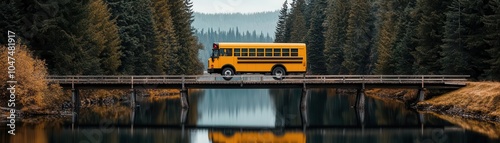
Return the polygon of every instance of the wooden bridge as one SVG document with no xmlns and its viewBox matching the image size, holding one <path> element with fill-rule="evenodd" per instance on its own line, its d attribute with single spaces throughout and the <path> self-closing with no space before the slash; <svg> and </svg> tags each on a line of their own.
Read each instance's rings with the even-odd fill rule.
<svg viewBox="0 0 500 143">
<path fill-rule="evenodd" d="M 364 90 L 368 88 L 401 88 L 418 89 L 418 100 L 423 101 L 425 97 L 424 93 L 426 89 L 455 89 L 465 86 L 467 81 L 468 75 L 290 75 L 286 76 L 281 80 L 275 80 L 273 76 L 261 75 L 239 75 L 233 76 L 231 81 L 225 81 L 221 75 L 189 75 L 167 76 L 162 75 L 140 76 L 48 76 L 49 83 L 60 84 L 63 88 L 72 90 L 72 101 L 74 109 L 80 108 L 79 89 L 130 89 L 130 103 L 131 107 L 135 107 L 136 89 L 181 89 L 181 106 L 185 109 L 189 108 L 188 95 L 188 88 L 223 88 L 227 89 L 242 88 L 303 88 L 300 104 L 302 121 L 304 125 L 308 125 L 307 116 L 307 101 L 310 95 L 309 88 L 346 88 L 357 89 L 356 102 L 356 111 L 361 123 L 364 123 L 364 117 L 365 97 Z M 185 123 L 185 118 L 182 118 L 181 123 Z"/>
<path fill-rule="evenodd" d="M 281 80 L 275 80 L 273 76 L 248 74 L 246 75 L 234 75 L 231 81 L 225 81 L 221 75 L 186 75 L 168 76 L 162 75 L 138 76 L 48 76 L 49 83 L 55 83 L 61 85 L 64 89 L 72 89 L 73 105 L 79 108 L 79 89 L 130 89 L 131 106 L 135 106 L 136 89 L 181 89 L 181 105 L 185 108 L 189 108 L 187 93 L 189 88 L 198 88 L 209 89 L 220 88 L 224 89 L 245 88 L 262 88 L 266 89 L 273 88 L 302 88 L 303 92 L 300 105 L 304 112 L 307 107 L 307 100 L 309 96 L 308 88 L 349 88 L 358 90 L 356 101 L 356 107 L 364 108 L 364 90 L 371 88 L 400 88 L 419 89 L 418 101 L 423 101 L 425 97 L 424 92 L 427 89 L 455 89 L 465 86 L 467 81 L 468 75 L 290 75 L 286 76 Z"/>
<path fill-rule="evenodd" d="M 63 87 L 72 89 L 76 88 L 81 89 L 89 88 L 94 89 L 108 88 L 117 89 L 132 89 L 141 88 L 150 89 L 167 88 L 176 89 L 199 88 L 307 88 L 384 88 L 439 88 L 458 88 L 464 86 L 469 76 L 465 75 L 294 75 L 284 76 L 284 80 L 274 80 L 273 76 L 259 75 L 252 75 L 235 75 L 231 81 L 226 81 L 219 75 L 197 75 L 191 76 L 187 75 L 169 76 L 158 76 L 154 75 L 148 76 L 49 76 L 47 80 L 51 83 L 58 83 Z"/>
</svg>

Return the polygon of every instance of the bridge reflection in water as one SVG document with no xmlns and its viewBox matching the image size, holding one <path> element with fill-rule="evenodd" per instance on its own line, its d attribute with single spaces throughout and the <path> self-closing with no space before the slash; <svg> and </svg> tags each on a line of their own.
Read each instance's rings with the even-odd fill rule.
<svg viewBox="0 0 500 143">
<path fill-rule="evenodd" d="M 31 127 L 27 124 L 21 124 L 18 128 L 18 135 L 10 137 L 0 136 L 8 142 L 155 142 L 198 143 L 224 141 L 228 142 L 245 140 L 249 136 L 259 137 L 251 141 L 264 141 L 273 140 L 278 141 L 319 143 L 324 142 L 498 142 L 498 139 L 490 139 L 485 135 L 463 129 L 429 114 L 422 114 L 406 109 L 405 105 L 392 102 L 387 102 L 367 97 L 364 111 L 354 107 L 356 100 L 355 92 L 338 92 L 332 89 L 309 89 L 305 92 L 301 89 L 206 89 L 202 90 L 189 90 L 190 108 L 181 108 L 181 100 L 151 100 L 145 97 L 137 96 L 137 107 L 131 108 L 127 105 L 108 106 L 92 108 L 86 107 L 79 108 L 74 112 L 72 120 L 40 122 Z M 301 108 L 300 104 L 303 96 L 307 102 L 309 108 Z M 50 126 L 54 123 L 64 123 L 60 125 Z M 250 120 L 249 124 L 241 123 Z M 311 95 L 305 97 L 304 93 Z"/>
<path fill-rule="evenodd" d="M 181 90 L 181 106 L 184 108 L 189 108 L 189 103 L 187 95 L 187 90 L 195 88 L 200 89 L 217 88 L 221 89 L 248 88 L 264 88 L 269 89 L 298 88 L 302 88 L 303 94 L 300 105 L 304 111 L 307 107 L 306 99 L 308 98 L 307 89 L 314 88 L 344 88 L 357 89 L 358 93 L 356 99 L 356 107 L 363 109 L 365 105 L 364 103 L 365 99 L 364 93 L 365 89 L 376 88 L 403 88 L 418 89 L 418 100 L 423 101 L 425 97 L 424 93 L 426 89 L 455 89 L 465 86 L 465 82 L 467 81 L 468 75 L 294 75 L 284 76 L 285 80 L 273 80 L 273 76 L 257 75 L 239 75 L 235 80 L 229 81 L 221 80 L 222 76 L 203 75 L 187 76 L 182 75 L 178 76 L 49 76 L 47 80 L 51 83 L 56 83 L 67 89 L 71 89 L 72 93 L 72 97 L 73 107 L 79 108 L 80 104 L 79 89 L 130 89 L 131 106 L 135 108 L 136 89 L 157 89 L 172 88 Z"/>
<path fill-rule="evenodd" d="M 404 117 L 419 121 L 404 121 L 400 123 L 390 123 L 386 124 L 374 123 L 374 121 L 383 120 L 374 113 L 373 109 L 391 111 L 391 109 L 377 109 L 380 102 L 367 97 L 367 109 L 348 107 L 354 104 L 353 96 L 339 95 L 332 96 L 324 90 L 309 89 L 304 92 L 300 89 L 280 90 L 271 90 L 253 89 L 251 90 L 206 90 L 201 93 L 191 92 L 190 99 L 194 105 L 191 109 L 178 108 L 174 105 L 181 102 L 177 101 L 168 103 L 178 111 L 173 115 L 169 113 L 163 116 L 173 117 L 166 120 L 178 120 L 159 123 L 155 114 L 171 111 L 155 111 L 157 106 L 138 101 L 139 108 L 130 108 L 130 113 L 124 114 L 129 116 L 127 121 L 120 123 L 113 123 L 113 128 L 117 128 L 121 134 L 126 134 L 138 140 L 144 132 L 150 132 L 159 135 L 174 135 L 183 140 L 177 142 L 202 142 L 198 138 L 208 139 L 213 142 L 266 142 L 270 141 L 279 142 L 329 142 L 333 141 L 350 142 L 371 142 L 370 138 L 393 140 L 408 142 L 423 142 L 427 140 L 444 139 L 456 142 L 465 142 L 465 130 L 450 124 L 443 124 L 425 123 L 430 119 L 422 114 L 413 113 L 417 116 Z M 79 122 L 76 115 L 81 115 L 76 112 L 72 125 L 71 132 L 84 133 L 94 129 L 98 129 L 102 127 L 101 123 L 89 121 Z M 311 104 L 309 109 L 301 108 L 297 103 L 303 103 L 299 100 L 305 100 L 310 103 L 314 102 L 323 104 Z M 263 122 L 256 125 L 235 122 L 241 122 L 248 118 L 258 122 Z M 337 111 L 316 112 L 321 108 L 334 110 L 336 106 L 343 107 Z M 346 112 L 355 116 L 352 121 L 345 117 Z M 275 120 L 275 123 L 267 124 L 265 120 Z M 401 115 L 394 114 L 386 116 L 397 118 Z M 258 117 L 250 116 L 262 116 L 264 120 L 258 121 Z M 345 120 L 338 122 L 332 122 L 327 120 Z M 274 114 L 269 114 L 267 108 L 271 109 Z M 249 115 L 241 115 L 237 112 L 244 112 Z M 314 94 L 308 97 L 302 94 Z M 194 119 L 187 116 L 199 116 Z M 228 121 L 226 113 L 230 113 Z M 220 119 L 226 119 L 221 122 L 217 122 Z M 333 106 L 335 107 L 326 107 L 321 105 Z M 308 116 L 307 112 L 313 114 Z M 343 112 L 338 114 L 335 112 Z"/>
</svg>

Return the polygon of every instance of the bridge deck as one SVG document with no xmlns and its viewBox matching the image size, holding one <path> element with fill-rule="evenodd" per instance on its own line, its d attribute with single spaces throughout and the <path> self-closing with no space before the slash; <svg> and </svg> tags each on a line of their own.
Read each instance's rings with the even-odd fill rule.
<svg viewBox="0 0 500 143">
<path fill-rule="evenodd" d="M 92 88 L 96 89 L 101 88 L 145 88 L 149 89 L 154 88 L 219 88 L 304 88 L 302 87 L 313 88 L 323 87 L 330 88 L 378 88 L 423 88 L 456 88 L 464 86 L 469 76 L 465 75 L 294 75 L 284 76 L 285 80 L 274 80 L 272 76 L 260 75 L 235 75 L 231 81 L 226 81 L 219 75 L 200 75 L 190 76 L 186 75 L 170 76 L 158 76 L 154 75 L 150 76 L 49 76 L 47 80 L 51 83 L 57 83 L 66 88 Z"/>
</svg>

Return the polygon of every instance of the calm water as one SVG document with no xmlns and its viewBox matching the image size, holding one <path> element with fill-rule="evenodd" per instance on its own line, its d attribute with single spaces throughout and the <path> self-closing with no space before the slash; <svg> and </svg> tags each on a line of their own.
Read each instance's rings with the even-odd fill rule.
<svg viewBox="0 0 500 143">
<path fill-rule="evenodd" d="M 0 125 L 1 137 L 2 142 L 24 143 L 22 142 L 36 143 L 71 142 L 80 143 L 89 143 L 100 142 L 107 143 L 150 142 L 193 143 L 216 142 L 293 142 L 298 143 L 305 142 L 312 143 L 335 142 L 422 142 L 430 143 L 457 142 L 500 142 L 498 138 L 498 129 L 471 130 L 462 128 L 466 125 L 475 123 L 455 121 L 446 121 L 433 115 L 406 110 L 403 104 L 392 101 L 386 101 L 378 100 L 367 97 L 365 110 L 356 110 L 353 106 L 356 98 L 355 93 L 339 93 L 334 90 L 318 89 L 309 89 L 308 107 L 306 111 L 302 113 L 299 105 L 302 93 L 301 89 L 240 89 L 236 90 L 207 89 L 205 90 L 189 90 L 190 110 L 182 110 L 179 100 L 165 100 L 153 101 L 146 99 L 138 98 L 139 107 L 134 110 L 124 105 L 88 108 L 80 109 L 77 116 L 69 116 L 65 118 L 49 119 L 45 118 L 37 119 L 35 123 L 25 123 L 17 122 L 16 136 L 9 136 L 4 122 Z M 304 120 L 307 120 L 307 125 L 304 129 Z M 477 128 L 481 129 L 483 126 L 481 122 Z M 492 124 L 492 128 L 498 127 Z"/>
</svg>

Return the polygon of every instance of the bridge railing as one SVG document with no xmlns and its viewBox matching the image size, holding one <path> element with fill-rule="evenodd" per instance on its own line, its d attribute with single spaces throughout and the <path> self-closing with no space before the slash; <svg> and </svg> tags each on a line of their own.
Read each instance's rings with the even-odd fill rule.
<svg viewBox="0 0 500 143">
<path fill-rule="evenodd" d="M 332 82 L 343 83 L 414 83 L 447 83 L 445 82 L 461 83 L 466 82 L 470 76 L 466 75 L 291 75 L 283 76 L 285 80 L 274 80 L 272 75 L 247 74 L 245 75 L 235 75 L 231 81 L 226 81 L 219 75 L 148 75 L 134 76 L 130 75 L 116 76 L 50 76 L 47 78 L 49 82 L 53 83 L 78 84 L 149 84 L 159 84 L 195 82 L 260 82 L 264 81 L 269 82 L 323 82 L 328 83 Z"/>
<path fill-rule="evenodd" d="M 304 79 L 307 80 L 331 81 L 354 82 L 352 81 L 361 82 L 371 83 L 376 82 L 397 82 L 401 83 L 410 82 L 464 82 L 471 76 L 465 75 L 327 75 L 321 76 L 314 75 L 310 76 L 305 76 Z"/>
</svg>

